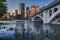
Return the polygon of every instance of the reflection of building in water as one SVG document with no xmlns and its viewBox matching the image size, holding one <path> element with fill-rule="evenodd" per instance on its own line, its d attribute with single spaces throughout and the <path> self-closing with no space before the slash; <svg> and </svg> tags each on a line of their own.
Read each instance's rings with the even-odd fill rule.
<svg viewBox="0 0 60 40">
<path fill-rule="evenodd" d="M 27 24 L 27 28 L 31 30 L 30 32 L 35 32 L 35 28 L 33 24 L 29 23 Z"/>
<path fill-rule="evenodd" d="M 35 28 L 33 23 L 32 22 L 24 21 L 25 22 L 21 22 L 17 23 L 17 28 L 16 26 L 17 32 L 18 34 L 22 34 L 27 32 L 35 34 L 34 33 L 36 32 L 36 28 Z"/>
<path fill-rule="evenodd" d="M 13 28 L 15 31 L 16 27 L 16 24 L 13 24 Z"/>
<path fill-rule="evenodd" d="M 26 32 L 35 33 L 36 30 L 32 22 L 28 23 L 30 22 L 25 22 L 25 26 Z"/>
<path fill-rule="evenodd" d="M 16 27 L 16 33 L 21 34 L 22 35 L 24 31 L 24 22 L 20 23 L 22 22 L 17 22 Z"/>
<path fill-rule="evenodd" d="M 24 32 L 24 24 L 21 24 L 20 30 L 20 34 L 23 34 Z"/>
<path fill-rule="evenodd" d="M 50 28 L 50 25 L 43 25 L 43 31 L 46 32 L 48 30 L 50 32 L 54 31 Z"/>
</svg>

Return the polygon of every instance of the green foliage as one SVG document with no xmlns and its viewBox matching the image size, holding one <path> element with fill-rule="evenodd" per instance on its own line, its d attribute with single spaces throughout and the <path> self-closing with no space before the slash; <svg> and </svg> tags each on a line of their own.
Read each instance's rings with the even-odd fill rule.
<svg viewBox="0 0 60 40">
<path fill-rule="evenodd" d="M 51 40 L 60 40 L 60 32 L 58 32 L 55 30 L 52 34 Z"/>
<path fill-rule="evenodd" d="M 48 38 L 50 40 L 60 40 L 60 32 L 59 32 L 56 30 L 53 31 L 55 32 L 48 32 L 48 29 L 44 35 L 45 35 L 45 38 L 47 40 L 46 38 Z M 42 37 L 42 36 L 41 35 L 41 37 Z"/>
<path fill-rule="evenodd" d="M 0 21 L 5 21 L 10 20 L 12 19 L 4 18 L 0 18 Z"/>
<path fill-rule="evenodd" d="M 7 5 L 6 0 L 0 0 L 0 19 L 3 15 L 4 14 L 5 14 L 7 10 L 7 6 L 5 5 Z"/>
<path fill-rule="evenodd" d="M 3 24 L 3 22 L 0 22 L 0 24 Z"/>
</svg>

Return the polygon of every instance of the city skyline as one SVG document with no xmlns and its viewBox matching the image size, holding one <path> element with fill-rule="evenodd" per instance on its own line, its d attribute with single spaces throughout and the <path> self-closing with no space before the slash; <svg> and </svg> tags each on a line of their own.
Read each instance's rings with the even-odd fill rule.
<svg viewBox="0 0 60 40">
<path fill-rule="evenodd" d="M 26 11 L 26 7 L 31 7 L 31 5 L 36 5 L 42 7 L 44 2 L 44 6 L 45 6 L 52 2 L 53 1 L 55 0 L 16 0 L 18 1 L 14 0 L 7 0 L 7 1 L 8 6 L 7 4 L 8 9 L 8 13 L 9 11 L 12 15 L 12 10 L 16 9 L 19 10 L 19 3 L 25 3 L 25 9 Z"/>
</svg>

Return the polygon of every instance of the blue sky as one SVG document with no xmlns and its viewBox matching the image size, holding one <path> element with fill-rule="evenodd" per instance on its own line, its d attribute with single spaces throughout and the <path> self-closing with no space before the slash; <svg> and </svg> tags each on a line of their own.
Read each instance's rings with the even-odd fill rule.
<svg viewBox="0 0 60 40">
<path fill-rule="evenodd" d="M 8 12 L 12 13 L 12 10 L 15 9 L 19 10 L 19 3 L 25 3 L 25 7 L 31 7 L 31 5 L 37 5 L 41 7 L 42 7 L 44 2 L 44 5 L 47 5 L 53 1 L 54 0 L 7 0 L 7 5 L 8 3 L 7 7 L 8 5 Z"/>
</svg>

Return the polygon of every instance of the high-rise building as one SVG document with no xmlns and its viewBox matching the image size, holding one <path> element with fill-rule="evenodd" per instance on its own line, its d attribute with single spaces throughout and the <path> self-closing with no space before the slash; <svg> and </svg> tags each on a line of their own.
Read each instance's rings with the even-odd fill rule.
<svg viewBox="0 0 60 40">
<path fill-rule="evenodd" d="M 32 5 L 31 8 L 31 16 L 32 16 L 37 13 L 41 10 L 39 6 Z"/>
<path fill-rule="evenodd" d="M 29 9 L 29 7 L 27 7 L 26 10 L 27 12 Z"/>
<path fill-rule="evenodd" d="M 37 14 L 40 10 L 39 6 L 36 6 L 36 12 Z"/>
<path fill-rule="evenodd" d="M 36 12 L 36 10 L 35 5 L 32 5 L 31 8 L 31 16 L 33 16 Z"/>
<path fill-rule="evenodd" d="M 12 11 L 12 16 L 15 17 L 17 16 L 17 10 L 16 9 Z"/>
<path fill-rule="evenodd" d="M 19 14 L 23 15 L 22 16 L 22 19 L 25 15 L 25 4 L 24 3 L 20 3 L 19 6 Z"/>
<path fill-rule="evenodd" d="M 27 13 L 28 13 L 28 17 L 32 16 L 31 15 L 31 10 L 28 10 Z"/>
<path fill-rule="evenodd" d="M 26 18 L 28 18 L 28 12 L 27 12 L 29 9 L 29 7 L 26 7 Z"/>
<path fill-rule="evenodd" d="M 28 18 L 31 14 L 31 12 L 28 6 L 26 9 L 26 18 Z"/>
</svg>

